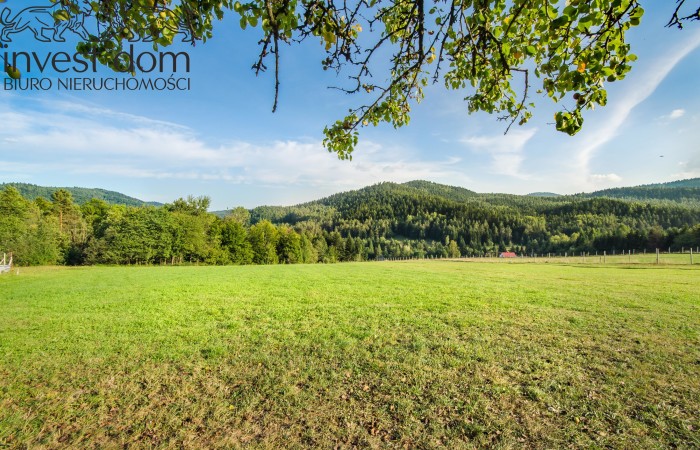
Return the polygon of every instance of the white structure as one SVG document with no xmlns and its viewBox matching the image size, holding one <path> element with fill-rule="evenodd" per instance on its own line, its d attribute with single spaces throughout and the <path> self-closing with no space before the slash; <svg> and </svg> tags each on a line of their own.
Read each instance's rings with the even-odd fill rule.
<svg viewBox="0 0 700 450">
<path fill-rule="evenodd" d="M 3 258 L 1 263 L 0 264 L 0 273 L 4 273 L 10 271 L 12 267 L 12 258 L 13 260 L 12 254 L 10 254 L 9 261 L 8 263 L 7 259 L 7 255 L 3 253 Z"/>
</svg>

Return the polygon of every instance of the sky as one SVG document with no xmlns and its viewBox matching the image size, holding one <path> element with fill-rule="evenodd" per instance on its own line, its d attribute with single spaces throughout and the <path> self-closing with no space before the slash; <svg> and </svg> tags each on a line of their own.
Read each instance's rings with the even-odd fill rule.
<svg viewBox="0 0 700 450">
<path fill-rule="evenodd" d="M 322 70 L 323 48 L 317 41 L 281 49 L 281 86 L 278 110 L 273 114 L 274 79 L 271 72 L 256 77 L 251 68 L 258 51 L 256 30 L 240 30 L 235 12 L 216 25 L 213 38 L 194 47 L 182 42 L 170 49 L 189 53 L 190 71 L 167 72 L 163 77 L 189 78 L 189 90 L 85 91 L 58 89 L 59 79 L 80 76 L 102 78 L 116 75 L 100 67 L 97 74 L 65 75 L 46 67 L 42 73 L 35 63 L 25 78 L 44 79 L 51 89 L 21 89 L 1 79 L 0 90 L 0 182 L 24 182 L 47 186 L 97 187 L 117 191 L 147 201 L 169 202 L 189 195 L 210 197 L 212 209 L 295 204 L 385 181 L 400 182 L 421 179 L 463 187 L 479 192 L 529 193 L 546 191 L 564 194 L 690 178 L 700 176 L 700 23 L 689 24 L 682 30 L 665 28 L 672 6 L 643 1 L 646 11 L 642 24 L 628 34 L 633 52 L 640 57 L 625 80 L 608 85 L 608 106 L 585 112 L 584 130 L 572 137 L 554 130 L 553 114 L 559 107 L 546 98 L 532 96 L 537 105 L 530 123 L 504 133 L 506 125 L 487 113 L 468 114 L 463 96 L 438 84 L 427 88 L 425 101 L 414 106 L 410 125 L 399 130 L 385 124 L 363 129 L 352 161 L 341 161 L 322 147 L 323 130 L 361 100 L 327 87 L 348 85 L 346 75 Z M 6 51 L 36 52 L 40 58 L 63 51 L 72 53 L 78 36 L 67 29 L 64 43 L 37 41 L 29 30 L 11 34 Z M 11 18 L 29 2 L 8 0 L 0 9 L 9 8 Z M 148 44 L 138 43 L 136 53 L 152 50 Z"/>
</svg>

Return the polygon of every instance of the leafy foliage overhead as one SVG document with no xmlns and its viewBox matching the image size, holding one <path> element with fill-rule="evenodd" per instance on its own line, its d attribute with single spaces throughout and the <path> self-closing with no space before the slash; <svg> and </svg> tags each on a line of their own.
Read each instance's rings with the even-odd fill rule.
<svg viewBox="0 0 700 450">
<path fill-rule="evenodd" d="M 260 35 L 260 53 L 252 68 L 259 74 L 272 65 L 275 76 L 275 111 L 280 83 L 280 57 L 283 47 L 309 39 L 319 40 L 324 50 L 321 60 L 323 68 L 347 75 L 350 84 L 338 88 L 359 97 L 358 104 L 343 117 L 326 127 L 324 145 L 342 159 L 350 158 L 357 143 L 359 128 L 386 122 L 398 127 L 408 124 L 412 107 L 423 99 L 425 87 L 430 83 L 440 83 L 463 96 L 469 112 L 483 111 L 497 115 L 507 131 L 513 123 L 525 124 L 532 116 L 532 87 L 563 106 L 555 116 L 557 130 L 573 135 L 582 128 L 584 111 L 607 103 L 606 84 L 623 79 L 636 59 L 626 39 L 626 31 L 640 23 L 644 11 L 638 0 L 468 0 L 457 2 L 414 0 L 355 0 L 338 3 L 326 0 L 111 0 L 88 2 L 99 24 L 99 33 L 77 47 L 80 52 L 120 71 L 126 71 L 120 54 L 124 44 L 135 37 L 148 38 L 156 48 L 170 45 L 178 33 L 184 30 L 196 41 L 212 37 L 215 25 L 227 11 L 235 11 L 241 28 L 254 28 Z M 677 26 L 700 17 L 679 0 L 668 26 Z M 60 0 L 65 9 L 57 11 L 56 20 L 66 20 L 80 11 L 83 0 Z"/>
</svg>

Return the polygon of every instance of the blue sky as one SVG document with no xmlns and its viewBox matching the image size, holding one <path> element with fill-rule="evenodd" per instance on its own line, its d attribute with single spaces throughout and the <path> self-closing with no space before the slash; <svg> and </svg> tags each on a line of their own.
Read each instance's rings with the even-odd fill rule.
<svg viewBox="0 0 700 450">
<path fill-rule="evenodd" d="M 397 130 L 385 125 L 363 129 L 353 161 L 340 161 L 322 148 L 322 130 L 360 100 L 327 88 L 345 81 L 321 69 L 322 47 L 316 41 L 283 49 L 279 112 L 271 114 L 274 81 L 271 73 L 256 78 L 250 68 L 257 54 L 257 31 L 240 30 L 234 13 L 216 27 L 213 39 L 197 46 L 179 45 L 191 58 L 191 77 L 191 91 L 133 92 L 24 91 L 0 89 L 0 181 L 18 181 L 42 185 L 98 187 L 117 191 L 146 200 L 167 202 L 188 194 L 210 196 L 213 209 L 268 204 L 294 204 L 384 181 L 428 180 L 465 187 L 480 192 L 504 192 L 522 194 L 537 191 L 571 193 L 700 176 L 700 90 L 697 83 L 700 66 L 700 24 L 690 24 L 682 31 L 664 28 L 673 5 L 648 4 L 643 24 L 629 35 L 633 50 L 640 58 L 626 80 L 608 85 L 609 106 L 586 112 L 584 130 L 572 138 L 554 130 L 552 116 L 557 107 L 545 98 L 538 98 L 534 117 L 525 127 L 514 126 L 506 136 L 504 123 L 487 114 L 468 115 L 462 97 L 437 85 L 428 88 L 424 102 L 414 108 L 410 126 Z M 74 37 L 67 31 L 68 44 L 40 43 L 27 31 L 13 35 L 9 51 L 67 52 Z M 57 82 L 58 73 L 31 74 Z M 11 0 L 2 6 L 18 10 Z M 97 76 L 112 76 L 103 69 Z"/>
</svg>

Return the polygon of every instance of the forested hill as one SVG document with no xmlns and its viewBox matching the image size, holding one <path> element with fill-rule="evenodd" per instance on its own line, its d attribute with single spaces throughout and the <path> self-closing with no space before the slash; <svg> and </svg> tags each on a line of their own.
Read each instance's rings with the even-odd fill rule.
<svg viewBox="0 0 700 450">
<path fill-rule="evenodd" d="M 548 192 L 535 192 L 527 194 L 528 196 L 539 197 L 557 197 L 561 195 L 559 194 Z"/>
<path fill-rule="evenodd" d="M 409 203 L 422 205 L 412 210 L 432 211 L 437 204 L 441 204 L 445 201 L 461 204 L 481 205 L 485 207 L 507 207 L 523 213 L 540 213 L 549 205 L 556 205 L 564 203 L 575 203 L 596 198 L 605 198 L 644 202 L 658 205 L 666 202 L 679 203 L 689 206 L 700 207 L 700 178 L 660 184 L 610 189 L 574 195 L 562 195 L 546 192 L 541 192 L 524 195 L 489 193 L 479 193 L 460 187 L 451 186 L 420 180 L 400 184 L 388 182 L 381 183 L 352 191 L 338 193 L 322 199 L 291 207 L 262 206 L 252 210 L 253 221 L 266 219 L 275 222 L 294 223 L 314 218 L 320 219 L 328 215 L 328 208 L 339 211 L 343 215 L 352 211 L 352 216 L 362 220 L 367 218 L 385 216 L 386 209 L 393 210 L 395 206 L 392 202 L 398 197 L 410 198 Z M 217 211 L 217 215 L 224 217 L 228 211 Z"/>
<path fill-rule="evenodd" d="M 630 199 L 643 200 L 669 200 L 677 202 L 694 203 L 700 203 L 700 178 L 696 178 L 666 183 L 608 189 L 581 195 L 588 198 L 600 197 Z"/>
<path fill-rule="evenodd" d="M 607 198 L 642 202 L 658 205 L 679 203 L 688 206 L 700 208 L 700 187 L 693 187 L 700 179 L 695 179 L 663 184 L 611 189 L 574 195 L 562 195 L 544 192 L 522 195 L 491 193 L 477 193 L 468 189 L 419 180 L 400 184 L 388 182 L 381 183 L 356 190 L 335 194 L 325 198 L 293 207 L 273 207 L 267 206 L 254 209 L 253 216 L 276 221 L 282 218 L 287 222 L 302 210 L 308 217 L 309 209 L 330 207 L 342 213 L 352 211 L 353 215 L 359 217 L 380 217 L 383 211 L 395 208 L 391 201 L 397 197 L 407 197 L 412 204 L 422 203 L 419 209 L 433 211 L 437 204 L 446 201 L 458 204 L 480 205 L 484 207 L 504 207 L 528 214 L 541 213 L 552 205 L 578 203 L 597 198 Z"/>
<path fill-rule="evenodd" d="M 613 189 L 578 195 L 535 194 L 523 195 L 479 193 L 463 188 L 444 185 L 426 181 L 412 181 L 401 184 L 386 182 L 351 191 L 339 193 L 314 201 L 290 207 L 261 206 L 251 210 L 251 222 L 255 223 L 262 220 L 268 220 L 274 223 L 294 224 L 312 221 L 329 223 L 335 220 L 373 221 L 385 219 L 394 221 L 417 220 L 424 216 L 434 215 L 445 216 L 468 216 L 471 221 L 476 217 L 483 219 L 494 218 L 494 214 L 538 216 L 548 214 L 560 207 L 585 211 L 592 208 L 601 214 L 617 214 L 621 207 L 631 216 L 627 218 L 632 222 L 642 209 L 672 210 L 682 215 L 686 211 L 700 211 L 700 188 L 686 187 L 675 187 L 671 182 L 662 187 L 646 186 Z M 216 214 L 223 218 L 228 212 L 221 211 Z M 688 185 L 694 180 L 684 180 L 681 184 Z M 628 205 L 634 205 L 629 211 Z"/>
<path fill-rule="evenodd" d="M 687 179 L 670 182 L 644 185 L 640 187 L 651 187 L 674 188 L 700 188 L 700 178 L 694 178 L 690 179 Z"/>
<path fill-rule="evenodd" d="M 506 194 L 478 194 L 471 191 L 462 192 L 448 187 L 425 182 L 413 182 L 401 184 L 386 182 L 355 190 L 332 195 L 322 199 L 293 207 L 264 207 L 253 209 L 252 221 L 267 219 L 276 222 L 294 223 L 300 221 L 330 218 L 361 221 L 386 219 L 391 220 L 415 220 L 427 216 L 463 217 L 467 220 L 478 220 L 497 221 L 503 217 L 524 216 L 557 215 L 573 213 L 615 215 L 620 219 L 640 220 L 642 215 L 652 211 L 657 214 L 663 211 L 674 211 L 669 215 L 683 217 L 680 221 L 663 221 L 665 226 L 680 226 L 684 220 L 697 220 L 700 216 L 700 203 L 691 204 L 666 201 L 667 197 L 649 197 L 660 201 L 644 202 L 633 200 L 579 196 L 526 196 Z M 679 190 L 684 191 L 691 188 L 674 188 L 665 190 L 671 192 Z"/>
<path fill-rule="evenodd" d="M 131 206 L 140 206 L 147 205 L 158 206 L 162 204 L 155 202 L 146 202 L 126 195 L 118 192 L 95 188 L 73 187 L 48 187 L 25 183 L 0 183 L 0 190 L 2 190 L 7 186 L 12 186 L 17 189 L 24 198 L 31 200 L 41 197 L 50 200 L 53 193 L 60 189 L 68 191 L 72 194 L 73 199 L 77 204 L 82 205 L 94 198 L 102 200 L 112 204 Z"/>
<path fill-rule="evenodd" d="M 480 195 L 475 192 L 461 187 L 457 187 L 420 180 L 416 180 L 404 183 L 401 185 L 413 188 L 425 193 L 439 196 L 450 200 L 459 201 L 465 201 Z"/>
<path fill-rule="evenodd" d="M 672 182 L 608 189 L 579 195 L 586 198 L 606 197 L 639 200 L 668 200 L 680 202 L 700 202 L 700 177 Z M 478 197 L 483 199 L 500 195 L 498 194 L 480 194 L 464 188 L 445 185 L 427 181 L 417 180 L 401 184 L 429 194 L 456 201 L 468 201 Z M 563 197 L 559 194 L 548 192 L 535 192 L 526 195 L 534 197 Z M 504 197 L 508 194 L 499 194 Z"/>
<path fill-rule="evenodd" d="M 0 190 L 0 252 L 13 252 L 18 264 L 160 264 L 171 263 L 248 264 L 305 263 L 372 260 L 386 258 L 492 255 L 505 250 L 519 254 L 574 253 L 581 252 L 700 248 L 700 203 L 683 194 L 681 202 L 667 199 L 638 200 L 576 196 L 539 197 L 502 194 L 477 194 L 465 189 L 424 182 L 382 183 L 291 207 L 259 207 L 252 210 L 237 208 L 223 217 L 208 212 L 209 199 L 205 197 L 180 199 L 164 206 L 125 206 L 98 200 L 77 204 L 70 193 L 64 190 L 44 194 L 48 198 L 33 200 L 10 185 Z M 670 192 L 695 188 L 662 188 Z"/>
</svg>

